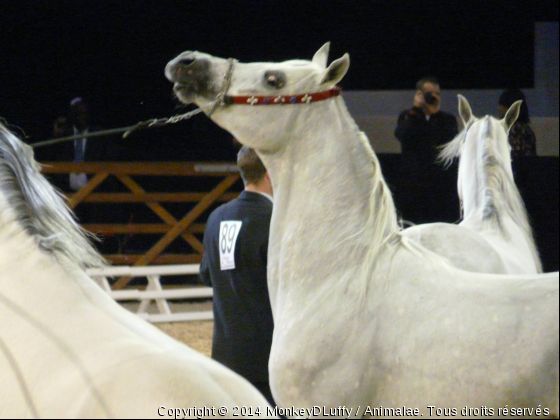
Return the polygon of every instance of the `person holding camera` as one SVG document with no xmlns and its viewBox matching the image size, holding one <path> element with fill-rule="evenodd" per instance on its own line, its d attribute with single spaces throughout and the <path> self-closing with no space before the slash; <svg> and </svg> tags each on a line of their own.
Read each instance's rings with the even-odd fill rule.
<svg viewBox="0 0 560 420">
<path fill-rule="evenodd" d="M 434 77 L 427 77 L 419 80 L 416 85 L 416 90 L 412 108 L 402 111 L 399 116 L 395 135 L 402 145 L 403 170 L 412 171 L 430 169 L 435 165 L 438 154 L 438 147 L 452 140 L 458 133 L 457 119 L 452 115 L 441 110 L 440 84 Z"/>
<path fill-rule="evenodd" d="M 442 193 L 453 193 L 453 191 L 447 191 L 451 182 L 448 176 L 436 162 L 440 147 L 453 139 L 458 133 L 458 127 L 456 117 L 441 110 L 441 95 L 439 82 L 433 77 L 426 77 L 418 80 L 412 108 L 401 111 L 398 119 L 395 135 L 401 145 L 402 150 L 401 161 L 401 180 L 399 193 L 403 217 L 415 223 L 425 223 L 439 221 L 455 221 L 450 219 L 449 208 L 451 204 L 442 202 Z"/>
</svg>

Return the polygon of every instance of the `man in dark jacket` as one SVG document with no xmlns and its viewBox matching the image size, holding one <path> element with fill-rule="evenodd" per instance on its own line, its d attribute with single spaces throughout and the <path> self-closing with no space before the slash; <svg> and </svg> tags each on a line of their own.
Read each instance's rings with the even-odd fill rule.
<svg viewBox="0 0 560 420">
<path fill-rule="evenodd" d="M 400 141 L 402 149 L 401 172 L 401 180 L 398 195 L 404 218 L 417 223 L 442 221 L 452 222 L 456 219 L 448 220 L 456 216 L 458 212 L 448 215 L 450 206 L 458 207 L 458 203 L 449 199 L 457 195 L 452 172 L 445 173 L 436 163 L 439 147 L 452 140 L 458 133 L 457 121 L 454 116 L 441 110 L 440 84 L 434 77 L 426 77 L 417 82 L 412 108 L 402 111 L 399 116 L 395 134 L 396 138 Z"/>
<path fill-rule="evenodd" d="M 213 309 L 214 313 L 214 328 L 212 358 L 220 362 L 247 379 L 274 405 L 269 385 L 268 366 L 273 330 L 273 321 L 267 285 L 267 260 L 269 228 L 272 211 L 272 187 L 269 175 L 255 152 L 244 146 L 239 152 L 237 162 L 246 188 L 238 198 L 217 208 L 209 217 L 204 237 L 205 251 L 200 270 L 200 276 L 203 282 L 214 289 Z"/>
</svg>

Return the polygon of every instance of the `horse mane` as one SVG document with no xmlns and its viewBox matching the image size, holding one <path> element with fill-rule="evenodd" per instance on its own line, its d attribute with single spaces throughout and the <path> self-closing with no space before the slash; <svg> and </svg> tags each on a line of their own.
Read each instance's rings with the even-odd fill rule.
<svg viewBox="0 0 560 420">
<path fill-rule="evenodd" d="M 505 165 L 510 162 L 510 158 L 505 161 L 499 159 L 497 139 L 492 130 L 491 117 L 487 116 L 482 119 L 477 141 L 477 148 L 478 154 L 476 158 L 479 177 L 483 184 L 481 194 L 483 198 L 482 213 L 482 219 L 484 224 L 493 229 L 497 229 L 505 236 L 507 235 L 502 219 L 505 213 L 511 217 L 522 230 L 530 247 L 539 272 L 542 272 L 542 266 L 525 205 L 514 180 L 506 169 Z M 450 142 L 442 147 L 439 157 L 439 161 L 444 163 L 448 167 L 456 157 L 460 157 L 467 137 L 468 131 L 479 119 L 474 119 Z M 509 141 L 505 135 L 505 141 Z"/>
<path fill-rule="evenodd" d="M 539 272 L 543 270 L 525 205 L 513 178 L 506 170 L 502 161 L 498 159 L 497 140 L 492 131 L 491 117 L 486 116 L 479 134 L 479 146 L 478 169 L 481 173 L 484 184 L 483 201 L 483 220 L 506 234 L 502 221 L 503 214 L 508 214 L 522 230 L 530 247 Z M 507 162 L 511 164 L 509 158 Z"/>
<path fill-rule="evenodd" d="M 71 211 L 65 203 L 62 194 L 55 190 L 40 172 L 40 165 L 35 161 L 33 149 L 24 143 L 4 126 L 0 120 L 0 191 L 6 198 L 10 206 L 15 211 L 16 219 L 28 234 L 35 238 L 40 248 L 60 260 L 61 256 L 83 268 L 103 267 L 107 264 L 90 242 L 95 237 L 78 225 Z"/>
<path fill-rule="evenodd" d="M 367 154 L 373 165 L 373 187 L 370 201 L 371 205 L 370 216 L 375 217 L 377 226 L 384 226 L 388 228 L 379 230 L 376 226 L 374 229 L 380 237 L 379 244 L 402 230 L 402 228 L 397 220 L 395 204 L 390 190 L 383 176 L 380 163 L 377 156 L 374 152 L 365 133 L 360 132 L 359 139 L 365 149 Z"/>
</svg>

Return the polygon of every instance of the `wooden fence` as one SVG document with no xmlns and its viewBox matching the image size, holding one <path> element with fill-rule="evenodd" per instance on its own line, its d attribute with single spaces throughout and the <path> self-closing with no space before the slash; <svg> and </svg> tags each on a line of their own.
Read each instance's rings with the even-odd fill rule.
<svg viewBox="0 0 560 420">
<path fill-rule="evenodd" d="M 114 265 L 146 266 L 152 264 L 195 264 L 201 261 L 203 250 L 203 243 L 195 236 L 204 232 L 205 223 L 199 221 L 200 217 L 213 205 L 219 202 L 229 201 L 237 196 L 238 192 L 227 191 L 241 178 L 235 164 L 213 163 L 172 162 L 150 163 L 60 163 L 44 163 L 43 174 L 57 174 L 84 173 L 88 174 L 88 183 L 81 190 L 68 195 L 69 205 L 72 209 L 92 203 L 102 203 L 114 205 L 125 203 L 144 203 L 157 217 L 162 223 L 90 223 L 82 225 L 85 229 L 99 235 L 147 234 L 162 236 L 146 252 L 139 254 L 113 254 L 104 256 Z M 146 192 L 137 177 L 169 177 L 206 178 L 210 191 L 198 192 Z M 164 252 L 177 238 L 181 238 L 189 244 L 193 252 L 186 254 L 172 254 Z M 128 192 L 101 192 L 97 189 L 109 178 L 116 178 Z M 182 217 L 176 218 L 162 203 L 190 203 L 190 208 Z M 121 277 L 112 287 L 120 290 L 129 283 L 130 277 Z"/>
</svg>

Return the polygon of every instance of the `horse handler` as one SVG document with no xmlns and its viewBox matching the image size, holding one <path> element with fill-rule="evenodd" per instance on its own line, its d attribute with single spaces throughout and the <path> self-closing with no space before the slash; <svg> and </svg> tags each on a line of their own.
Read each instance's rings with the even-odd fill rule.
<svg viewBox="0 0 560 420">
<path fill-rule="evenodd" d="M 254 385 L 274 407 L 274 403 L 269 384 L 268 364 L 273 335 L 273 320 L 267 285 L 267 261 L 269 230 L 273 204 L 271 180 L 264 166 L 255 152 L 244 146 L 238 153 L 237 162 L 245 188 L 238 198 L 217 208 L 209 217 L 203 241 L 205 250 L 200 270 L 200 276 L 203 282 L 214 289 L 213 311 L 214 315 L 214 327 L 212 353 L 212 358 L 244 377 Z"/>
</svg>

